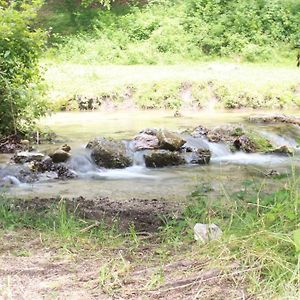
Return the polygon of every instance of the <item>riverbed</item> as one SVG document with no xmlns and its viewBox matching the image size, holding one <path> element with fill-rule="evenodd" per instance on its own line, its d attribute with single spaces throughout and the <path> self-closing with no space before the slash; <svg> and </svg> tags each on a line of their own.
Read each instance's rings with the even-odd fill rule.
<svg viewBox="0 0 300 300">
<path fill-rule="evenodd" d="M 79 174 L 78 178 L 67 180 L 53 180 L 46 177 L 35 183 L 22 183 L 4 188 L 4 192 L 14 196 L 21 196 L 25 198 L 40 197 L 75 197 L 82 196 L 87 198 L 102 197 L 109 197 L 110 199 L 123 200 L 131 198 L 152 199 L 158 199 L 163 198 L 172 201 L 184 201 L 188 195 L 200 186 L 207 186 L 216 193 L 230 192 L 241 189 L 250 181 L 258 185 L 268 185 L 275 188 L 277 184 L 270 175 L 274 171 L 284 177 L 292 173 L 293 167 L 298 174 L 300 166 L 300 158 L 298 148 L 300 129 L 296 127 L 289 127 L 285 125 L 266 125 L 248 124 L 247 119 L 252 112 L 247 111 L 229 112 L 216 112 L 212 111 L 185 113 L 180 117 L 174 117 L 173 112 L 165 111 L 157 111 L 139 112 L 135 111 L 123 112 L 98 112 L 73 112 L 57 113 L 42 120 L 40 126 L 54 131 L 58 136 L 58 142 L 54 144 L 44 144 L 34 146 L 39 150 L 43 151 L 59 147 L 62 143 L 68 143 L 72 148 L 72 152 L 74 170 Z M 211 144 L 212 157 L 209 165 L 202 165 L 170 167 L 158 169 L 149 169 L 137 160 L 133 166 L 122 170 L 99 170 L 92 165 L 88 157 L 85 147 L 89 140 L 99 136 L 110 137 L 116 139 L 131 139 L 141 130 L 147 128 L 165 128 L 178 131 L 183 131 L 201 125 L 211 128 L 219 125 L 230 124 L 246 124 L 250 126 L 257 128 L 278 146 L 287 145 L 295 150 L 295 157 L 288 157 L 275 155 L 236 153 L 232 153 L 219 145 Z M 0 164 L 2 168 L 9 160 L 9 155 L 0 155 Z M 293 115 L 300 115 L 300 112 L 293 112 Z"/>
</svg>

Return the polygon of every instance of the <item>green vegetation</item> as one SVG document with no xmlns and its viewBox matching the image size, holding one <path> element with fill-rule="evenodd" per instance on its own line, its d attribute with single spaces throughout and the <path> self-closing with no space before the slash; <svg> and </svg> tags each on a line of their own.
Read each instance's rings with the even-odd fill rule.
<svg viewBox="0 0 300 300">
<path fill-rule="evenodd" d="M 184 260 L 188 257 L 200 261 L 210 261 L 211 266 L 225 267 L 233 263 L 238 265 L 235 281 L 240 289 L 242 282 L 247 286 L 247 292 L 258 297 L 297 297 L 297 291 L 292 289 L 300 280 L 299 263 L 299 219 L 300 209 L 299 179 L 293 170 L 293 175 L 289 178 L 278 181 L 282 187 L 273 193 L 268 192 L 264 182 L 249 180 L 245 181 L 242 189 L 230 196 L 224 191 L 223 195 L 216 197 L 212 191 L 209 184 L 203 184 L 190 197 L 188 206 L 180 218 L 166 221 L 165 225 L 156 233 L 148 237 L 136 231 L 132 225 L 127 232 L 120 232 L 118 228 L 118 221 L 109 226 L 102 223 L 81 219 L 66 210 L 63 200 L 47 209 L 34 211 L 21 209 L 15 210 L 11 202 L 2 198 L 0 208 L 0 223 L 1 231 L 29 229 L 39 233 L 40 239 L 55 247 L 61 248 L 66 254 L 70 251 L 75 255 L 82 255 L 86 251 L 106 251 L 105 257 L 110 263 L 104 264 L 99 273 L 98 287 L 110 295 L 117 295 L 123 289 L 122 278 L 129 278 L 130 273 L 135 266 L 142 264 L 150 268 L 154 264 L 162 266 L 175 260 Z M 192 244 L 193 236 L 193 225 L 198 222 L 218 224 L 224 232 L 222 238 L 205 244 L 197 243 Z M 152 289 L 163 285 L 165 276 L 163 268 L 155 270 L 145 289 Z M 124 249 L 122 261 L 113 259 L 109 254 L 120 248 Z M 142 249 L 148 249 L 147 256 L 140 256 Z M 126 261 L 125 257 L 131 257 L 131 269 Z M 29 253 L 26 248 L 20 253 Z M 229 280 L 231 275 L 222 275 Z"/>
<path fill-rule="evenodd" d="M 49 0 L 42 11 L 38 22 L 47 28 L 51 27 L 51 46 L 46 56 L 56 61 L 107 64 L 145 64 L 176 63 L 186 61 L 196 61 L 210 59 L 214 57 L 228 57 L 238 61 L 261 62 L 267 61 L 278 62 L 295 60 L 294 46 L 300 39 L 298 27 L 300 21 L 299 4 L 296 0 L 269 0 L 233 1 L 197 0 L 179 1 L 167 0 L 165 1 L 151 1 L 144 5 L 129 1 L 126 5 L 118 3 L 112 5 L 111 10 L 105 10 L 100 6 L 85 8 L 74 4 L 72 8 L 65 4 L 73 1 L 58 2 Z"/>
<path fill-rule="evenodd" d="M 121 109 L 129 101 L 136 107 L 142 109 L 204 109 L 212 106 L 216 109 L 240 109 L 244 108 L 261 109 L 283 109 L 298 108 L 300 104 L 299 84 L 300 80 L 300 74 L 297 69 L 278 67 L 243 65 L 219 63 L 171 66 L 89 66 L 74 64 L 64 64 L 54 65 L 47 62 L 46 80 L 51 87 L 50 95 L 54 111 L 65 110 L 79 110 L 78 100 L 85 98 L 95 100 L 95 109 L 104 107 L 107 101 Z"/>
<path fill-rule="evenodd" d="M 5 1 L 0 1 L 0 94 L 1 98 L 0 105 L 0 134 L 9 134 L 13 132 L 24 131 L 28 130 L 37 118 L 45 114 L 47 107 L 42 95 L 43 88 L 42 88 L 39 65 L 39 60 L 44 41 L 44 34 L 39 30 L 33 30 L 29 27 L 32 25 L 37 12 L 41 5 L 41 1 L 33 1 L 31 5 L 26 2 L 20 4 L 13 2 L 9 4 Z"/>
</svg>

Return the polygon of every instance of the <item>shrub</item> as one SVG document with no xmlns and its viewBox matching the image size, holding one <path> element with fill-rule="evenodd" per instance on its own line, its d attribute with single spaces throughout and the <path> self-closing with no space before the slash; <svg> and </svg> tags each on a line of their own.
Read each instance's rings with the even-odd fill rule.
<svg viewBox="0 0 300 300">
<path fill-rule="evenodd" d="M 19 131 L 25 131 L 29 129 L 37 118 L 46 113 L 47 108 L 46 103 L 42 95 L 43 89 L 42 80 L 38 64 L 38 59 L 43 46 L 45 34 L 38 30 L 32 30 L 31 25 L 41 4 L 40 0 L 35 0 L 30 3 L 26 1 L 22 1 L 22 5 L 17 2 L 12 2 L 9 4 L 4 4 L 7 2 L 0 2 L 0 95 L 1 99 L 0 104 L 0 134 L 7 134 Z"/>
</svg>

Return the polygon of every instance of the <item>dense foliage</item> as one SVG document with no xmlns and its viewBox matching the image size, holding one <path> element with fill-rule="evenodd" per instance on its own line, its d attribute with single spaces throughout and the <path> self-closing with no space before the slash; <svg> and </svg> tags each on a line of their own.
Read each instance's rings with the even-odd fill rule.
<svg viewBox="0 0 300 300">
<path fill-rule="evenodd" d="M 181 60 L 196 60 L 206 57 L 216 56 L 231 57 L 252 61 L 278 60 L 278 53 L 281 58 L 291 55 L 293 47 L 300 37 L 298 26 L 300 22 L 300 2 L 293 0 L 252 0 L 248 1 L 240 0 L 191 0 L 185 1 L 161 0 L 159 1 L 151 1 L 146 5 L 131 5 L 124 6 L 116 5 L 109 11 L 100 8 L 78 9 L 76 16 L 71 21 L 69 11 L 61 6 L 59 10 L 52 16 L 48 14 L 48 20 L 41 20 L 47 26 L 52 26 L 54 34 L 52 38 L 59 50 L 53 50 L 53 54 L 63 60 L 90 62 L 135 64 L 140 63 L 177 62 Z"/>
<path fill-rule="evenodd" d="M 37 11 L 41 4 L 41 1 L 31 1 L 29 4 L 27 1 L 11 2 L 9 5 L 6 0 L 0 3 L 0 100 L 0 134 L 9 134 L 13 132 L 28 130 L 33 123 L 35 119 L 42 115 L 46 112 L 46 104 L 42 96 L 42 91 L 41 78 L 38 63 L 39 56 L 41 52 L 45 36 L 40 30 L 32 30 L 30 26 L 35 18 Z"/>
</svg>

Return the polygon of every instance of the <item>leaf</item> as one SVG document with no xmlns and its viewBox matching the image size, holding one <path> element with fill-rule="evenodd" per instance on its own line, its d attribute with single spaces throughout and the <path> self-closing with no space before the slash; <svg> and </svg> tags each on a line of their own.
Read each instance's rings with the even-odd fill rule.
<svg viewBox="0 0 300 300">
<path fill-rule="evenodd" d="M 295 230 L 293 234 L 293 238 L 297 253 L 298 252 L 300 252 L 300 229 L 296 229 L 298 230 Z"/>
<path fill-rule="evenodd" d="M 6 51 L 4 55 L 4 58 L 6 58 L 10 55 L 10 51 Z"/>
</svg>

